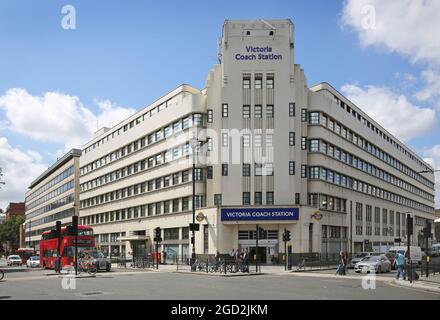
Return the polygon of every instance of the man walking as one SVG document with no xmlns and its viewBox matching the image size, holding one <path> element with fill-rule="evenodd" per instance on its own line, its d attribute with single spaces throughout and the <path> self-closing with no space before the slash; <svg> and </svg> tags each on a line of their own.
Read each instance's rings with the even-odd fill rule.
<svg viewBox="0 0 440 320">
<path fill-rule="evenodd" d="M 400 275 L 402 275 L 402 278 L 405 279 L 405 270 L 404 272 L 405 259 L 404 255 L 400 252 L 399 251 L 394 261 L 397 267 L 397 272 L 396 279 L 398 280 L 400 279 Z"/>
</svg>

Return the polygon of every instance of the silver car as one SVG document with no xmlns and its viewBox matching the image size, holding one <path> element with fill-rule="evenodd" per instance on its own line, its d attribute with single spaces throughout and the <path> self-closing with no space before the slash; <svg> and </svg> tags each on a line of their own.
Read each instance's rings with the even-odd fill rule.
<svg viewBox="0 0 440 320">
<path fill-rule="evenodd" d="M 372 256 L 377 256 L 381 254 L 374 252 L 361 252 L 355 254 L 352 259 L 348 265 L 349 268 L 354 268 L 356 264 L 357 263 L 361 261 L 367 257 Z"/>
<path fill-rule="evenodd" d="M 357 272 L 369 273 L 372 272 L 377 273 L 386 272 L 390 272 L 391 270 L 391 262 L 385 255 L 375 256 L 372 255 L 365 258 L 356 264 L 354 268 L 356 273 Z"/>
</svg>

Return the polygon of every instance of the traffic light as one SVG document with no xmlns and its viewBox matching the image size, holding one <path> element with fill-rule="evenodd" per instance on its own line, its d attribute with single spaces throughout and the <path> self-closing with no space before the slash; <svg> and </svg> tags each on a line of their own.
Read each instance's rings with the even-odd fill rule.
<svg viewBox="0 0 440 320">
<path fill-rule="evenodd" d="M 290 230 L 286 230 L 285 234 L 286 238 L 286 242 L 290 241 L 291 239 L 291 231 Z"/>
<path fill-rule="evenodd" d="M 196 223 L 190 223 L 189 228 L 190 226 L 190 231 L 199 231 L 200 229 L 200 224 Z"/>
<path fill-rule="evenodd" d="M 72 216 L 72 226 L 74 234 L 75 235 L 77 235 L 78 231 L 78 216 Z"/>
<path fill-rule="evenodd" d="M 162 241 L 161 234 L 161 229 L 162 228 L 158 227 L 154 229 L 155 233 L 154 241 L 156 242 L 160 242 Z"/>
<path fill-rule="evenodd" d="M 59 239 L 61 235 L 61 221 L 56 221 L 56 234 Z"/>
<path fill-rule="evenodd" d="M 409 216 L 409 215 L 408 213 L 407 220 L 407 234 L 409 235 L 413 235 L 413 218 Z"/>
</svg>

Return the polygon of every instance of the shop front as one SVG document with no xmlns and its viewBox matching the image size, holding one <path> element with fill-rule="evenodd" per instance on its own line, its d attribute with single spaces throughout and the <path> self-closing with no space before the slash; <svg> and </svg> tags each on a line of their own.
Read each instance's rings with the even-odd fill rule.
<svg viewBox="0 0 440 320">
<path fill-rule="evenodd" d="M 255 261 L 258 255 L 258 259 L 261 263 L 274 264 L 279 263 L 282 259 L 281 253 L 284 252 L 284 244 L 282 241 L 282 234 L 287 227 L 290 231 L 299 219 L 299 208 L 274 207 L 254 208 L 227 208 L 222 208 L 220 213 L 222 224 L 227 228 L 233 228 L 237 230 L 236 236 L 237 241 L 232 241 L 237 245 L 234 249 L 240 252 L 247 252 L 251 261 Z M 258 235 L 258 247 L 257 244 L 257 230 L 259 230 Z"/>
</svg>

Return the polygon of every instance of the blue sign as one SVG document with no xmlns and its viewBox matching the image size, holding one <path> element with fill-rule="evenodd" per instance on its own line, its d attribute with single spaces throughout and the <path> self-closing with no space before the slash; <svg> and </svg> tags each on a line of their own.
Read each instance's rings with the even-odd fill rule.
<svg viewBox="0 0 440 320">
<path fill-rule="evenodd" d="M 236 221 L 267 220 L 299 220 L 299 208 L 221 208 L 221 221 Z"/>
</svg>

